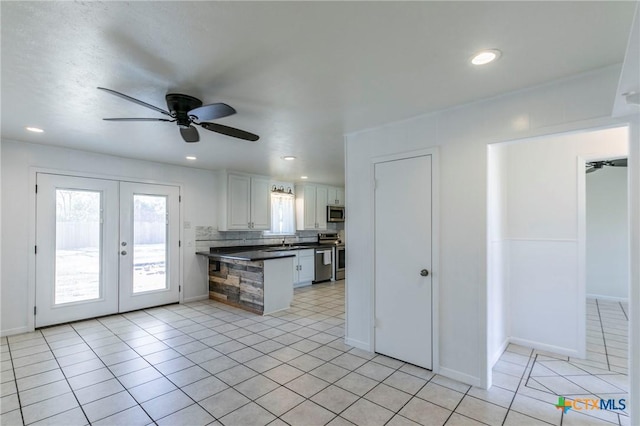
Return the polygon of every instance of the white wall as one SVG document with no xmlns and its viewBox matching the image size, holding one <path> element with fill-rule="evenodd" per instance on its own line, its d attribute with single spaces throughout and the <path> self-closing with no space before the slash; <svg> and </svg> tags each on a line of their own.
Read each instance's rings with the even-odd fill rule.
<svg viewBox="0 0 640 426">
<path fill-rule="evenodd" d="M 586 175 L 586 285 L 588 297 L 610 298 L 614 300 L 627 300 L 629 291 L 628 284 L 629 277 L 628 234 L 629 230 L 628 221 L 628 202 L 627 167 L 603 167 L 602 169 Z"/>
<path fill-rule="evenodd" d="M 508 282 L 512 314 L 510 318 L 510 340 L 523 345 L 574 356 L 584 356 L 585 292 L 583 278 L 584 264 L 580 257 L 580 225 L 579 214 L 585 214 L 579 192 L 585 177 L 584 168 L 578 169 L 578 159 L 606 158 L 626 156 L 628 151 L 628 129 L 621 128 L 555 135 L 507 145 L 507 207 L 508 213 L 507 238 L 509 242 L 509 267 Z M 557 327 L 574 332 L 558 334 Z M 629 256 L 624 246 L 622 255 Z"/>
<path fill-rule="evenodd" d="M 346 201 L 350 219 L 346 225 L 347 238 L 347 322 L 346 333 L 348 342 L 370 350 L 374 349 L 372 338 L 373 245 L 371 208 L 373 195 L 370 167 L 372 157 L 440 146 L 440 207 L 440 266 L 434 265 L 434 274 L 439 274 L 440 289 L 439 308 L 439 352 L 441 373 L 472 384 L 487 385 L 488 346 L 487 341 L 487 144 L 538 135 L 583 128 L 601 122 L 611 123 L 611 108 L 620 68 L 614 66 L 531 89 L 517 92 L 492 99 L 352 134 L 346 136 Z"/>
<path fill-rule="evenodd" d="M 33 273 L 31 269 L 34 243 L 32 239 L 35 214 L 30 211 L 34 205 L 34 189 L 30 186 L 32 182 L 33 168 L 44 168 L 64 171 L 106 175 L 119 178 L 182 184 L 182 222 L 190 222 L 190 229 L 183 229 L 183 296 L 185 301 L 207 296 L 207 260 L 195 254 L 195 225 L 212 225 L 217 223 L 215 204 L 216 177 L 214 172 L 191 168 L 148 162 L 55 147 L 3 140 L 1 145 L 2 201 L 2 280 L 0 286 L 1 304 L 0 329 L 1 335 L 27 331 L 33 326 L 33 294 L 29 293 L 29 281 Z"/>
</svg>

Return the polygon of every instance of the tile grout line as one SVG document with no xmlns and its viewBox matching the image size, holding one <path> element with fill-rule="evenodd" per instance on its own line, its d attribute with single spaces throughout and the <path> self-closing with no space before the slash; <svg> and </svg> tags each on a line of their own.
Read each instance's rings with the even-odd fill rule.
<svg viewBox="0 0 640 426">
<path fill-rule="evenodd" d="M 87 342 L 83 336 L 78 333 L 78 334 L 83 341 L 100 361 L 108 371 L 112 374 L 114 379 L 123 387 L 124 391 L 126 391 L 140 408 L 151 420 L 153 424 L 157 424 L 155 420 L 153 418 L 144 408 L 131 393 L 129 389 L 120 381 L 119 376 L 118 376 L 111 370 L 110 366 L 107 366 L 97 353 L 95 351 L 93 347 Z M 125 344 L 131 349 L 135 351 L 132 347 L 127 344 L 126 342 L 113 332 L 101 322 L 98 319 L 98 321 L 102 326 L 106 328 L 116 337 L 121 340 L 121 342 Z M 124 409 L 117 412 L 112 413 L 105 417 L 100 419 L 95 420 L 99 421 L 120 413 L 132 408 L 133 407 L 128 407 Z M 107 396 L 106 396 L 97 400 L 96 401 L 113 396 L 123 391 L 118 392 Z M 77 333 L 77 331 L 73 325 L 71 325 L 74 329 Z M 141 370 L 136 370 L 131 372 L 129 373 L 132 373 L 136 371 L 140 371 Z M 141 385 L 145 383 L 149 382 L 147 382 L 141 383 Z M 127 321 L 131 322 L 128 318 Z M 149 362 L 145 360 L 145 362 L 147 362 L 148 363 Z M 117 364 L 113 364 L 115 365 L 119 364 L 118 362 Z M 122 362 L 126 362 L 128 361 L 124 361 Z M 161 372 L 158 373 L 162 374 Z M 169 415 L 173 413 L 168 414 Z M 97 370 L 92 370 L 95 371 Z M 75 395 L 75 390 L 74 393 Z"/>
<path fill-rule="evenodd" d="M 596 306 L 600 322 L 600 328 L 602 333 L 604 345 L 605 352 L 605 356 L 607 361 L 607 367 L 609 371 L 611 371 L 611 367 L 609 361 L 609 357 L 607 351 L 606 337 L 605 335 L 604 328 L 602 322 L 602 318 L 598 301 L 598 299 L 595 299 Z"/>
<path fill-rule="evenodd" d="M 618 302 L 619 305 L 624 315 L 626 320 L 629 321 L 629 318 L 626 312 L 622 303 L 623 302 Z"/>
<path fill-rule="evenodd" d="M 121 337 L 114 333 L 114 337 L 115 336 L 122 341 L 121 342 L 128 346 L 132 350 L 142 359 L 158 372 L 162 377 L 178 388 L 159 395 L 156 396 L 149 401 L 167 394 L 172 392 L 176 390 L 180 390 L 183 394 L 193 401 L 195 403 L 185 407 L 183 407 L 173 412 L 169 413 L 162 417 L 156 420 L 142 407 L 142 403 L 139 403 L 135 397 L 130 393 L 128 388 L 123 385 L 123 387 L 132 397 L 149 418 L 155 423 L 160 420 L 164 418 L 172 415 L 179 411 L 180 411 L 192 405 L 197 405 L 206 412 L 211 415 L 215 422 L 220 420 L 212 414 L 201 405 L 199 401 L 196 401 L 182 389 L 184 387 L 178 385 L 174 382 L 162 372 L 156 368 L 156 366 L 144 358 L 144 356 L 137 352 L 135 348 L 131 346 L 124 340 Z M 146 330 L 135 323 L 128 318 L 123 317 L 132 324 L 139 328 L 149 335 L 155 337 L 153 334 L 147 332 Z M 172 328 L 177 330 L 179 329 L 174 328 L 167 323 L 150 314 L 146 313 L 157 320 L 162 322 Z M 179 353 L 180 353 L 180 357 L 185 357 L 186 359 L 186 355 L 181 353 L 177 351 L 171 346 L 165 344 L 169 348 Z M 116 376 L 107 365 L 107 369 L 111 372 L 121 385 L 120 381 L 117 376 Z M 170 374 L 172 374 L 193 367 L 191 366 L 180 370 L 178 370 Z M 204 376 L 203 378 L 190 383 L 184 386 L 192 384 L 205 379 Z M 133 387 L 141 386 L 154 380 L 149 381 L 145 382 Z M 209 373 L 211 378 L 216 376 L 207 370 L 203 369 Z M 105 327 L 113 333 L 109 327 L 101 323 Z M 229 367 L 231 368 L 220 371 L 221 372 L 226 371 L 234 367 Z M 189 319 L 180 314 L 176 314 L 181 316 L 186 319 Z M 199 366 L 200 365 L 194 362 L 194 366 Z M 211 395 L 212 396 L 224 391 L 221 391 Z M 160 342 L 164 343 L 162 340 L 155 338 Z M 193 340 L 200 342 L 199 338 Z M 208 348 L 215 349 L 209 346 L 205 344 Z M 132 373 L 136 371 L 141 371 L 136 369 L 135 371 L 129 372 Z M 159 351 L 153 352 L 154 353 L 161 352 Z M 226 356 L 224 353 L 222 356 Z M 122 362 L 127 362 L 126 360 Z M 113 365 L 120 364 L 118 363 Z M 188 360 L 192 362 L 194 361 Z M 226 386 L 226 382 L 224 382 Z M 185 334 L 187 333 L 182 333 Z M 177 345 L 180 346 L 182 345 Z M 213 358 L 216 359 L 218 358 Z M 166 360 L 169 361 L 171 360 Z"/>
<path fill-rule="evenodd" d="M 55 361 L 72 393 L 88 424 L 91 424 L 86 413 L 84 408 L 78 399 L 74 391 L 69 382 L 67 375 L 60 364 L 57 357 L 54 352 L 45 336 L 40 332 L 47 346 L 51 352 L 53 356 Z M 48 416 L 48 418 L 73 410 L 73 408 L 60 413 L 55 414 L 52 416 Z M 39 420 L 38 421 L 44 420 L 47 418 Z"/>
<path fill-rule="evenodd" d="M 15 384 L 16 388 L 16 393 L 18 401 L 18 408 L 20 411 L 23 426 L 25 423 L 24 418 L 24 414 L 22 409 L 22 405 L 20 395 L 19 389 L 17 383 L 17 378 L 15 372 L 15 367 L 13 361 L 13 355 L 11 349 L 10 343 L 8 338 L 6 338 L 8 351 L 12 369 L 13 375 L 13 380 Z"/>
<path fill-rule="evenodd" d="M 204 410 L 208 413 L 211 414 L 208 410 L 204 409 L 200 404 L 183 391 L 181 386 L 178 386 L 165 375 L 160 371 L 153 365 L 150 364 L 155 370 L 159 372 L 163 377 L 169 381 L 184 393 L 190 398 L 194 401 L 194 403 L 198 405 Z M 141 327 L 137 324 L 132 322 L 130 319 L 123 317 L 124 318 L 128 321 L 130 322 L 137 327 L 142 329 L 146 333 L 155 338 L 156 337 L 154 335 L 146 331 L 147 330 Z M 123 340 L 118 336 L 116 335 L 120 340 L 128 346 L 141 357 L 144 358 L 143 356 L 138 353 L 135 349 L 136 348 L 131 347 L 127 342 Z M 255 400 L 249 400 L 251 401 L 241 406 L 230 412 L 225 414 L 225 416 L 232 413 L 254 401 Z M 147 312 L 144 310 L 142 310 L 150 316 L 157 320 L 166 324 L 167 324 L 166 322 L 160 319 L 156 316 Z M 244 365 L 244 363 L 237 363 L 239 364 L 220 371 L 215 374 L 218 374 L 219 374 L 225 371 L 227 371 L 239 365 Z M 218 333 L 222 335 L 223 335 L 233 341 L 238 341 L 235 339 L 231 338 L 225 334 L 223 333 Z M 232 360 L 235 362 L 238 362 L 234 360 L 233 360 L 234 359 L 227 356 L 229 354 L 225 354 L 221 353 L 223 357 L 226 357 Z M 187 320 L 193 321 L 181 314 L 177 313 L 176 315 L 180 315 L 182 317 Z M 245 366 L 245 367 L 250 369 L 257 373 L 257 375 L 262 375 L 262 373 L 257 372 L 257 371 Z M 207 370 L 204 371 L 207 371 L 212 377 L 216 377 L 217 379 L 216 375 L 212 373 Z M 227 382 L 221 381 L 226 384 L 225 385 L 229 386 L 229 388 L 234 388 L 235 385 L 231 386 L 226 383 Z M 314 335 L 321 333 L 322 332 L 314 329 L 314 331 L 318 331 L 318 333 L 316 333 L 308 337 L 312 337 Z M 215 350 L 215 347 L 214 347 L 204 344 L 207 347 Z M 108 329 L 113 333 L 109 328 L 109 327 L 101 323 L 102 325 Z M 232 324 L 222 319 L 220 319 L 222 321 L 226 323 L 227 324 Z M 327 343 L 328 344 L 338 339 L 339 339 L 339 337 L 335 337 L 337 338 L 333 340 L 332 341 Z M 202 343 L 200 340 L 201 339 L 194 339 L 194 340 L 199 342 Z M 186 355 L 181 353 L 180 353 L 182 357 L 185 357 L 186 359 Z M 254 334 L 258 334 L 261 332 L 251 332 Z M 171 347 L 172 346 L 166 345 L 173 350 L 176 350 Z M 319 320 L 315 322 L 321 322 L 325 320 L 323 320 Z M 214 416 L 212 415 L 213 418 L 217 420 L 219 420 Z M 243 344 L 243 346 L 247 347 L 251 347 L 246 345 Z M 288 322 L 294 322 L 292 321 L 282 320 Z M 242 328 L 246 330 L 246 329 L 243 327 L 239 327 L 237 328 Z M 178 372 L 184 370 L 183 368 L 182 370 L 175 371 Z M 156 338 L 157 340 L 161 341 L 163 340 L 159 339 Z M 229 352 L 231 353 L 238 352 L 236 351 L 232 351 L 234 352 Z M 325 361 L 325 364 L 329 362 L 330 361 Z M 256 322 L 256 324 L 259 324 L 261 322 Z M 184 333 L 182 334 L 188 335 L 188 333 Z M 301 340 L 307 339 L 305 338 L 301 338 Z M 280 385 L 281 387 L 285 387 L 284 385 Z M 211 329 L 208 327 L 204 326 L 203 327 Z M 220 344 L 223 344 L 228 343 L 226 342 L 222 343 Z M 166 416 L 168 416 L 174 413 L 171 413 Z M 232 313 L 234 313 L 231 311 L 226 311 Z M 263 355 L 269 355 L 264 353 L 263 353 Z M 282 364 L 287 364 L 284 362 L 282 362 Z M 174 328 L 175 329 L 179 331 L 181 330 Z M 245 382 L 243 381 L 239 383 L 238 384 Z M 205 315 L 209 316 L 211 315 L 207 314 Z M 277 326 L 275 327 L 271 327 L 273 328 L 277 328 Z M 303 327 L 307 327 L 305 326 L 301 326 L 301 328 Z M 273 339 L 268 339 L 267 337 L 267 340 L 271 340 Z M 218 318 L 213 317 L 215 318 L 213 319 L 218 319 Z M 241 341 L 237 343 L 241 343 L 242 345 Z M 244 349 L 243 347 L 242 349 L 238 349 L 240 350 Z M 245 381 L 250 379 L 251 378 L 245 380 Z M 295 323 L 298 325 L 301 325 L 299 324 Z M 287 347 L 286 345 L 283 347 Z M 148 361 L 144 360 L 148 363 Z M 192 367 L 188 367 L 186 368 L 190 368 Z M 174 327 L 169 326 L 172 328 Z M 107 368 L 111 371 L 108 367 Z M 198 379 L 196 382 L 199 381 Z M 292 409 L 295 408 L 294 406 Z M 251 331 L 249 330 L 247 330 L 247 331 Z M 280 361 L 279 358 L 278 361 Z M 149 416 L 150 418 L 152 417 L 150 416 Z M 249 319 L 251 318 L 246 318 Z M 202 323 L 197 323 L 200 324 Z M 234 330 L 229 330 L 232 331 Z M 342 352 L 345 353 L 347 352 Z M 302 353 L 305 354 L 307 353 Z M 194 364 L 197 365 L 199 364 Z M 278 367 L 273 367 L 276 368 Z M 270 370 L 265 370 L 268 371 Z M 202 380 L 205 378 L 201 379 Z M 294 380 L 296 379 L 291 379 Z M 213 331 L 215 331 L 214 329 Z M 301 337 L 300 335 L 299 337 Z M 277 343 L 279 343 L 278 341 Z M 300 356 L 302 356 L 301 354 Z M 215 357 L 214 359 L 216 359 Z M 124 362 L 126 362 L 125 360 Z M 324 365 L 323 363 L 322 365 Z M 200 368 L 202 368 L 201 366 Z M 253 377 L 255 377 L 254 375 Z M 220 380 L 219 378 L 218 380 Z M 148 383 L 147 381 L 146 383 Z M 195 383 L 194 381 L 193 383 Z M 287 383 L 289 383 L 288 381 Z M 160 394 L 159 396 L 161 396 Z M 212 394 L 211 396 L 213 396 Z M 185 406 L 184 408 L 186 408 Z M 178 411 L 180 411 L 179 409 Z M 112 373 L 113 375 L 113 372 Z M 135 401 L 135 398 L 134 399 Z M 136 401 L 137 403 L 137 400 Z M 148 416 L 148 413 L 147 414 Z"/>
<path fill-rule="evenodd" d="M 512 407 L 516 397 L 517 397 L 519 388 L 523 383 L 523 379 L 526 374 L 527 376 L 527 381 L 531 377 L 531 373 L 537 359 L 537 355 L 534 349 L 530 349 L 529 359 L 526 366 L 525 365 L 525 370 L 522 374 L 519 380 L 518 386 L 517 386 L 508 408 L 504 420 L 503 418 L 502 426 L 504 426 L 510 412 L 512 411 Z M 542 422 L 549 423 L 544 420 L 529 416 L 521 412 L 520 414 L 528 416 Z M 527 375 L 527 368 L 531 367 Z M 513 410 L 515 412 L 519 413 L 517 410 Z"/>
</svg>

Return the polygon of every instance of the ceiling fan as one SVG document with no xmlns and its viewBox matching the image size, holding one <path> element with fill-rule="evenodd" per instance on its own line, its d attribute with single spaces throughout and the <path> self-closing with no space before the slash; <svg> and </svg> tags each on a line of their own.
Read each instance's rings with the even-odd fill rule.
<svg viewBox="0 0 640 426">
<path fill-rule="evenodd" d="M 586 168 L 586 173 L 591 173 L 601 169 L 605 166 L 614 167 L 627 167 L 627 159 L 625 158 L 623 159 L 611 160 L 603 161 L 599 161 L 587 162 L 586 164 L 587 170 Z"/>
<path fill-rule="evenodd" d="M 167 107 L 168 111 L 116 91 L 98 86 L 98 89 L 161 113 L 171 118 L 103 118 L 107 121 L 149 121 L 172 122 L 177 123 L 183 140 L 190 143 L 199 141 L 199 134 L 194 124 L 208 130 L 225 135 L 249 141 L 257 141 L 259 136 L 242 130 L 207 121 L 235 114 L 236 110 L 227 104 L 218 103 L 203 105 L 202 101 L 194 97 L 184 94 L 170 93 L 166 95 Z"/>
</svg>

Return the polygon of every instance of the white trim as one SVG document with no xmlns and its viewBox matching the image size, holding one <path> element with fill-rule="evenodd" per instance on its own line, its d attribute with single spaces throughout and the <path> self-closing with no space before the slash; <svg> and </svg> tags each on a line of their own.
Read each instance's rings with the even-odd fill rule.
<svg viewBox="0 0 640 426">
<path fill-rule="evenodd" d="M 579 358 L 586 358 L 586 326 L 587 322 L 586 301 L 586 162 L 583 157 L 577 156 L 577 188 L 576 186 L 577 197 L 577 289 L 578 309 L 577 307 L 578 323 L 577 338 L 578 336 L 577 349 Z"/>
<path fill-rule="evenodd" d="M 0 337 L 10 336 L 13 335 L 26 333 L 34 331 L 34 327 L 25 326 L 24 327 L 20 327 L 4 330 L 0 330 Z"/>
<path fill-rule="evenodd" d="M 495 353 L 491 355 L 490 361 L 489 366 L 490 364 L 490 370 L 493 369 L 493 368 L 499 359 L 506 350 L 510 343 L 510 339 L 506 338 L 502 344 L 500 345 L 499 349 L 495 351 Z M 490 386 L 486 387 L 489 388 Z"/>
<path fill-rule="evenodd" d="M 346 247 L 345 245 L 345 263 L 344 292 L 345 312 L 344 319 L 345 343 L 351 340 L 348 338 L 349 332 L 349 300 L 349 285 L 347 285 L 349 256 L 347 256 Z M 347 170 L 347 160 L 348 156 L 347 141 L 347 137 L 343 135 L 343 148 L 344 162 L 343 166 L 345 171 Z M 347 185 L 348 173 L 345 173 L 344 200 L 345 208 L 348 209 L 347 204 Z M 344 221 L 344 232 L 345 240 L 348 239 L 349 233 L 349 221 Z"/>
<path fill-rule="evenodd" d="M 586 296 L 587 299 L 596 299 L 609 301 L 616 302 L 628 302 L 629 299 L 626 297 L 619 297 L 602 295 L 594 294 L 587 293 Z"/>
<path fill-rule="evenodd" d="M 345 344 L 368 352 L 374 352 L 372 345 L 369 343 L 358 340 L 345 337 Z"/>
<path fill-rule="evenodd" d="M 558 346 L 546 344 L 525 339 L 515 338 L 511 337 L 508 342 L 515 344 L 526 347 L 549 352 L 557 354 L 562 355 L 579 358 L 584 358 L 575 350 Z"/>
<path fill-rule="evenodd" d="M 481 378 L 474 376 L 451 369 L 445 367 L 441 367 L 439 374 L 454 380 L 473 386 L 477 387 L 481 387 Z"/>
<path fill-rule="evenodd" d="M 94 178 L 95 179 L 113 180 L 123 182 L 142 183 L 181 187 L 182 185 L 176 182 L 166 181 L 151 179 L 138 178 L 127 176 L 112 175 L 108 174 L 93 173 L 69 170 L 47 168 L 36 166 L 29 166 L 29 174 L 33 173 L 35 178 L 35 173 L 40 173 L 60 175 L 74 177 Z"/>
<path fill-rule="evenodd" d="M 183 300 L 182 303 L 185 303 L 198 302 L 202 300 L 209 300 L 209 295 L 207 294 L 202 294 L 204 295 L 190 297 Z"/>
<path fill-rule="evenodd" d="M 575 243 L 579 241 L 578 239 L 562 239 L 542 238 L 504 238 L 506 239 L 491 241 L 494 242 L 512 241 L 519 242 L 544 242 L 565 243 Z"/>
<path fill-rule="evenodd" d="M 629 265 L 629 368 L 630 385 L 629 390 L 629 424 L 640 425 L 640 114 L 628 117 L 629 132 L 628 161 L 628 171 L 629 251 L 630 260 Z"/>
<path fill-rule="evenodd" d="M 431 156 L 431 190 L 432 198 L 431 202 L 432 216 L 431 230 L 432 246 L 432 269 L 431 273 L 432 281 L 432 348 L 432 371 L 436 374 L 440 372 L 439 343 L 439 321 L 440 315 L 439 311 L 440 299 L 439 293 L 440 251 L 440 222 L 439 218 L 440 206 L 440 167 L 439 146 L 429 148 L 402 152 L 389 155 L 375 156 L 370 159 L 370 211 L 375 212 L 375 164 L 424 156 Z M 372 282 L 370 294 L 369 341 L 370 351 L 375 352 L 375 241 L 373 237 L 375 233 L 375 213 L 371 225 L 369 236 L 371 240 L 367 246 L 370 247 L 369 254 L 371 268 Z"/>
</svg>

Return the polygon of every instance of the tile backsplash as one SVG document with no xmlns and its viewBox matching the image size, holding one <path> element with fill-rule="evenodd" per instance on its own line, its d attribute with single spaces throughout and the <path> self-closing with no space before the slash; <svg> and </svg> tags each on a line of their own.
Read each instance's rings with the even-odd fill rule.
<svg viewBox="0 0 640 426">
<path fill-rule="evenodd" d="M 219 247 L 265 245 L 280 244 L 284 238 L 287 244 L 292 243 L 301 243 L 316 242 L 318 233 L 321 232 L 337 232 L 344 229 L 344 223 L 327 223 L 327 231 L 297 231 L 295 236 L 282 236 L 266 235 L 261 231 L 218 231 L 214 226 L 195 226 L 196 251 L 206 251 L 213 247 Z"/>
</svg>

